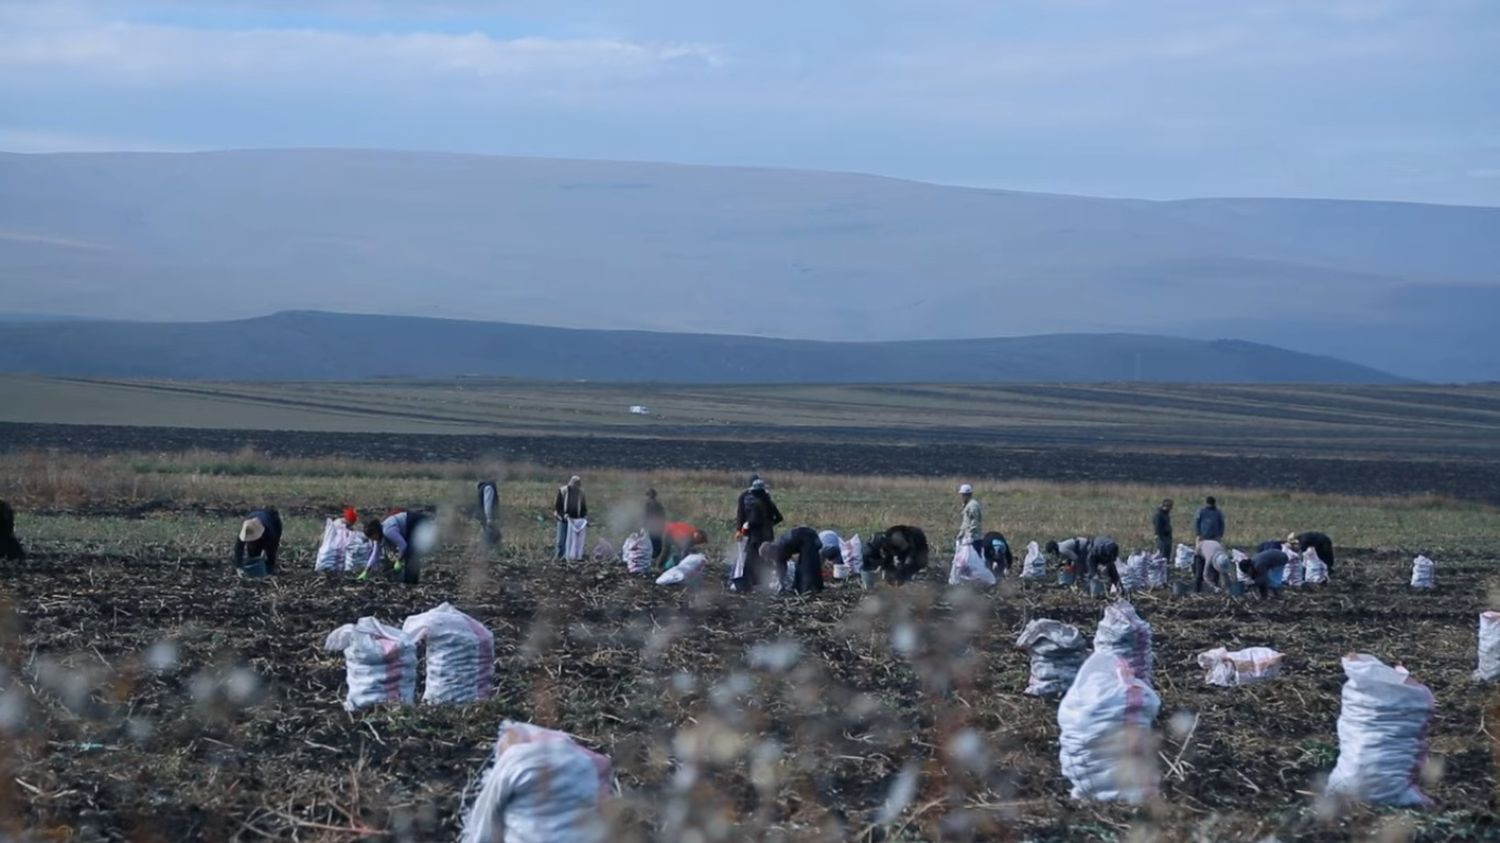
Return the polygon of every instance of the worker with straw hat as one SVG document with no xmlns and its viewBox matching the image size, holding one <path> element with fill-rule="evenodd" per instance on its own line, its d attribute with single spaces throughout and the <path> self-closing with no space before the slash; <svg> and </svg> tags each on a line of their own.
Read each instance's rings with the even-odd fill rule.
<svg viewBox="0 0 1500 843">
<path fill-rule="evenodd" d="M 277 566 L 277 556 L 282 535 L 282 523 L 278 512 L 272 507 L 251 512 L 243 522 L 233 549 L 234 560 L 237 567 L 244 568 L 247 558 L 264 557 L 267 573 L 275 573 Z"/>
</svg>

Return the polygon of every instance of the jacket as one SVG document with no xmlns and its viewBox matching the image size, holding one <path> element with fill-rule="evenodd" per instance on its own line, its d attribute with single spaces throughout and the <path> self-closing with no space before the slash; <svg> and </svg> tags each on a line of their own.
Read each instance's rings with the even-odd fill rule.
<svg viewBox="0 0 1500 843">
<path fill-rule="evenodd" d="M 982 509 L 978 500 L 971 498 L 962 508 L 961 524 L 958 536 L 958 542 L 971 543 L 980 540 L 983 532 L 982 527 Z"/>
<path fill-rule="evenodd" d="M 556 496 L 554 506 L 554 514 L 561 518 L 578 519 L 587 518 L 588 510 L 585 492 L 581 487 L 564 486 L 560 487 Z"/>
<path fill-rule="evenodd" d="M 261 538 L 252 542 L 244 542 L 236 538 L 233 553 L 236 565 L 243 566 L 247 555 L 252 557 L 264 555 L 268 569 L 275 570 L 282 533 L 282 524 L 278 513 L 274 508 L 251 512 L 247 518 L 257 520 L 264 526 L 265 530 Z"/>
<path fill-rule="evenodd" d="M 1198 511 L 1194 523 L 1195 534 L 1201 539 L 1218 541 L 1222 539 L 1225 533 L 1225 521 L 1222 511 L 1216 507 L 1205 506 Z"/>
<path fill-rule="evenodd" d="M 1153 518 L 1153 523 L 1154 533 L 1157 538 L 1164 538 L 1170 540 L 1173 535 L 1173 530 L 1170 513 L 1159 507 L 1156 511 Z"/>
<path fill-rule="evenodd" d="M 739 498 L 737 504 L 736 527 L 747 526 L 752 532 L 767 533 L 785 520 L 768 493 L 764 491 L 746 490 Z"/>
</svg>

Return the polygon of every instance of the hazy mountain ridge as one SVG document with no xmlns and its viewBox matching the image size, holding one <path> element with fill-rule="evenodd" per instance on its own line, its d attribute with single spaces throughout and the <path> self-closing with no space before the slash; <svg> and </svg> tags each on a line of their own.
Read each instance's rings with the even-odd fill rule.
<svg viewBox="0 0 1500 843">
<path fill-rule="evenodd" d="M 273 150 L 182 154 L 0 155 L 0 289 L 8 311 L 60 312 L 133 319 L 217 319 L 299 308 L 503 320 L 515 323 L 853 340 L 1123 332 L 1212 338 L 1231 337 L 1342 357 L 1409 375 L 1452 380 L 1500 377 L 1500 340 L 1490 328 L 1489 302 L 1500 301 L 1500 209 L 1325 200 L 1205 199 L 1170 202 L 1104 199 L 943 186 L 844 173 L 346 150 Z"/>
<path fill-rule="evenodd" d="M 1349 363 L 1242 341 L 1207 342 L 1140 335 L 1056 335 L 980 340 L 940 340 L 870 343 L 819 342 L 716 335 L 576 330 L 498 323 L 290 311 L 254 319 L 209 323 L 70 322 L 13 324 L 0 334 L 0 371 L 69 376 L 249 380 L 347 380 L 385 376 L 430 377 L 477 375 L 553 380 L 647 381 L 692 383 L 933 382 L 1088 382 L 1103 381 L 1392 383 L 1399 378 Z"/>
</svg>

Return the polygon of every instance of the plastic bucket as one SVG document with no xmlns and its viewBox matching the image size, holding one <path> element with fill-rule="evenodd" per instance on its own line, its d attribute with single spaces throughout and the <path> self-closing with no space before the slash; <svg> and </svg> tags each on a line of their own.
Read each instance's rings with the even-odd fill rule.
<svg viewBox="0 0 1500 843">
<path fill-rule="evenodd" d="M 849 565 L 840 563 L 834 565 L 832 569 L 832 577 L 835 579 L 845 579 L 849 577 L 851 573 Z"/>
<path fill-rule="evenodd" d="M 1088 588 L 1089 595 L 1093 597 L 1104 597 L 1107 593 L 1107 584 L 1102 580 L 1094 579 L 1089 581 Z"/>
<path fill-rule="evenodd" d="M 864 589 L 872 589 L 876 586 L 877 580 L 877 575 L 875 571 L 862 570 L 860 573 L 860 580 Z"/>
<path fill-rule="evenodd" d="M 239 570 L 240 575 L 245 578 L 263 578 L 268 576 L 268 570 L 266 564 L 265 559 L 260 557 L 249 559 Z"/>
<path fill-rule="evenodd" d="M 1069 570 L 1064 569 L 1059 571 L 1057 578 L 1058 585 L 1063 586 L 1072 586 L 1075 582 L 1075 575 Z"/>
<path fill-rule="evenodd" d="M 1193 587 L 1192 583 L 1178 580 L 1172 583 L 1172 592 L 1175 597 L 1185 597 L 1193 594 Z"/>
</svg>

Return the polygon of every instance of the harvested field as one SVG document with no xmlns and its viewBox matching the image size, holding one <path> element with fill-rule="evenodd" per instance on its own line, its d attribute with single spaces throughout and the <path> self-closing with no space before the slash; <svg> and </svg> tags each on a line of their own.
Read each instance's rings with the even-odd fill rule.
<svg viewBox="0 0 1500 843">
<path fill-rule="evenodd" d="M 451 518 L 445 546 L 426 564 L 421 586 L 327 581 L 309 571 L 316 514 L 345 502 L 319 487 L 272 477 L 210 477 L 191 507 L 165 501 L 133 513 L 125 500 L 85 514 L 36 502 L 60 499 L 35 486 L 3 491 L 24 504 L 20 527 L 36 558 L 0 566 L 0 593 L 7 605 L 0 701 L 0 832 L 52 840 L 452 839 L 465 787 L 481 769 L 500 721 L 510 717 L 568 730 L 614 759 L 623 793 L 616 818 L 619 840 L 781 840 L 1498 840 L 1495 730 L 1500 694 L 1473 682 L 1476 614 L 1495 605 L 1500 536 L 1493 509 L 1434 501 L 1416 505 L 1241 493 L 1230 521 L 1246 540 L 1283 525 L 1290 512 L 1349 512 L 1350 534 L 1330 587 L 1270 602 L 1145 593 L 1134 604 L 1155 629 L 1162 797 L 1144 810 L 1073 803 L 1058 767 L 1055 704 L 1023 696 L 1029 661 L 1011 645 L 1031 617 L 1058 617 L 1092 634 L 1104 603 L 1067 590 L 1005 583 L 991 595 L 947 589 L 945 559 L 907 588 L 837 586 L 814 598 L 726 595 L 719 561 L 700 589 L 673 591 L 627 575 L 619 564 L 547 562 L 546 527 L 529 519 L 549 488 L 530 479 L 506 489 L 512 533 L 498 558 L 481 553 Z M 371 613 L 392 624 L 448 599 L 496 632 L 498 694 L 488 702 L 460 708 L 385 709 L 350 716 L 341 710 L 343 658 L 319 649 L 331 629 Z M 1435 804 L 1426 811 L 1335 811 L 1315 795 L 1336 757 L 1341 655 L 1356 649 L 1409 667 L 1438 700 L 1423 781 Z M 950 508 L 928 481 L 889 480 L 842 489 L 839 478 L 796 477 L 781 500 L 789 518 L 857 530 L 843 497 L 878 494 L 943 537 Z M 225 553 L 239 513 L 265 481 L 300 490 L 278 500 L 291 515 L 289 571 L 271 581 L 241 581 L 226 571 Z M 1195 655 L 1213 647 L 1271 646 L 1288 654 L 1282 678 L 1237 690 L 1205 686 Z M 1092 507 L 1099 488 L 1028 487 L 1036 508 L 992 504 L 1017 542 L 1048 536 L 1057 509 Z M 1407 589 L 1411 555 L 1439 547 L 1439 591 L 1420 595 Z M 722 508 L 705 478 L 681 475 L 676 495 L 691 513 Z M 905 768 L 917 773 L 915 794 L 883 816 L 891 786 Z M 456 480 L 379 480 L 389 500 L 415 487 L 429 493 Z M 608 501 L 633 481 L 609 474 L 590 487 Z M 980 737 L 980 753 L 947 751 L 968 729 Z M 1121 535 L 1131 509 L 1094 516 Z M 1160 489 L 1121 490 L 1149 501 Z"/>
</svg>

